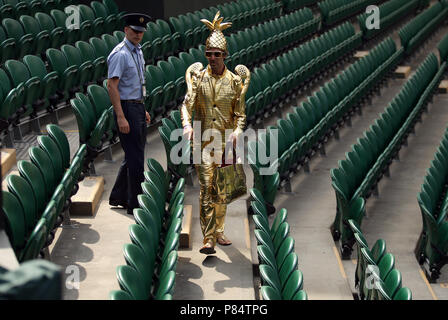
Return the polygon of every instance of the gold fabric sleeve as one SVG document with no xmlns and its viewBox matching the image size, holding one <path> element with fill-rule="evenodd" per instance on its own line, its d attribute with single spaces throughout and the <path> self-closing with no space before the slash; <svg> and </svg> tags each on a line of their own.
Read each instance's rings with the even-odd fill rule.
<svg viewBox="0 0 448 320">
<path fill-rule="evenodd" d="M 185 78 L 186 78 L 187 92 L 181 107 L 181 116 L 183 128 L 188 125 L 192 126 L 192 117 L 194 109 L 195 104 L 197 99 L 197 91 L 201 70 L 203 69 L 203 65 L 198 61 L 187 68 Z"/>
<path fill-rule="evenodd" d="M 245 95 L 248 89 L 250 82 L 250 72 L 246 66 L 242 65 L 236 65 L 235 70 L 239 77 L 238 86 L 237 97 L 234 108 L 234 118 L 235 134 L 238 135 L 242 133 L 244 129 L 246 123 L 245 104 Z"/>
</svg>

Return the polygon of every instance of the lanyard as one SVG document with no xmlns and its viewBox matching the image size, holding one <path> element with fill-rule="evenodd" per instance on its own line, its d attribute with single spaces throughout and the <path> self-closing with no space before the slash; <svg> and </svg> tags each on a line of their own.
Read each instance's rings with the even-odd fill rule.
<svg viewBox="0 0 448 320">
<path fill-rule="evenodd" d="M 142 88 L 142 95 L 143 99 L 145 97 L 145 93 L 143 87 L 145 85 L 144 78 L 143 79 L 141 72 L 144 71 L 140 69 L 140 65 L 139 64 L 135 59 L 131 49 L 129 47 L 126 42 L 124 42 L 126 47 L 130 53 L 133 60 L 136 66 L 138 73 L 139 78 Z M 137 55 L 138 61 L 140 58 L 137 51 Z"/>
</svg>

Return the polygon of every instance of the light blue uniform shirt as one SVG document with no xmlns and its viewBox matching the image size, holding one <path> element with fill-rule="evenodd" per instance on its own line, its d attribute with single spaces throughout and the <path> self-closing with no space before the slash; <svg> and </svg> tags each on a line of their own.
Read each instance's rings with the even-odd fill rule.
<svg viewBox="0 0 448 320">
<path fill-rule="evenodd" d="M 144 59 L 140 44 L 136 46 L 127 39 L 125 37 L 124 40 L 114 48 L 107 58 L 108 70 L 108 78 L 118 77 L 119 79 L 118 88 L 121 100 L 138 100 L 142 99 L 142 82 L 144 83 L 145 79 L 144 72 Z M 137 65 L 140 69 L 140 77 L 138 72 Z M 127 45 L 130 50 L 125 46 Z"/>
</svg>

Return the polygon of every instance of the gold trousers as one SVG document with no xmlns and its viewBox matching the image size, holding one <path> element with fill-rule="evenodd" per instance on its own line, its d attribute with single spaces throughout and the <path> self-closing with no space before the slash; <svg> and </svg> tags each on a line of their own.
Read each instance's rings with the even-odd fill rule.
<svg viewBox="0 0 448 320">
<path fill-rule="evenodd" d="M 200 211 L 200 218 L 201 228 L 204 239 L 204 244 L 210 239 L 215 246 L 217 236 L 222 235 L 224 232 L 225 218 L 227 205 L 225 204 L 214 203 L 212 195 L 213 193 L 213 176 L 215 173 L 216 164 L 204 164 L 196 165 L 196 170 L 199 178 L 200 188 L 200 195 L 199 199 Z"/>
</svg>

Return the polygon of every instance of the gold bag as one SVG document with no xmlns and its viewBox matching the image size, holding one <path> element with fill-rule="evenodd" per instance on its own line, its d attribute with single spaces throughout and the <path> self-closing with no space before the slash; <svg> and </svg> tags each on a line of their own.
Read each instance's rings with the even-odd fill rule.
<svg viewBox="0 0 448 320">
<path fill-rule="evenodd" d="M 215 203 L 228 204 L 247 193 L 246 178 L 244 170 L 242 164 L 236 164 L 234 155 L 234 163 L 229 165 L 225 165 L 223 160 L 223 165 L 215 169 L 214 180 L 213 184 L 215 188 Z"/>
</svg>

